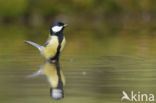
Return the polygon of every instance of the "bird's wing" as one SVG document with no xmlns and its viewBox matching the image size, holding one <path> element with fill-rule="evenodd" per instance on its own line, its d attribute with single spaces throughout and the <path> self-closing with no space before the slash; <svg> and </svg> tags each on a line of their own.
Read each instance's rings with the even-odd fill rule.
<svg viewBox="0 0 156 103">
<path fill-rule="evenodd" d="M 45 42 L 44 46 L 48 45 L 50 41 L 50 39 L 49 39 Z"/>
<path fill-rule="evenodd" d="M 38 49 L 41 53 L 44 47 L 38 44 L 31 41 L 29 41 L 25 40 L 24 42 L 29 44 L 37 48 L 38 48 Z"/>
</svg>

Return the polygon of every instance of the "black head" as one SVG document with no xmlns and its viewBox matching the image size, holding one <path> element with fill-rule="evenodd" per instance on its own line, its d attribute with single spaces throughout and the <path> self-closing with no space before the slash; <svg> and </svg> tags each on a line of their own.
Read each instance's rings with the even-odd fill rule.
<svg viewBox="0 0 156 103">
<path fill-rule="evenodd" d="M 50 34 L 52 35 L 55 34 L 53 35 L 63 32 L 64 28 L 68 25 L 66 24 L 65 24 L 59 21 L 55 21 L 51 26 L 50 30 Z"/>
</svg>

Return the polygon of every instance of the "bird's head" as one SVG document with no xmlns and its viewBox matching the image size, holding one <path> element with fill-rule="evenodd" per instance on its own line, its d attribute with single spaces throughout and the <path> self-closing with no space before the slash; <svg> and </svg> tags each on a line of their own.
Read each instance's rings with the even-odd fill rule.
<svg viewBox="0 0 156 103">
<path fill-rule="evenodd" d="M 65 24 L 59 21 L 56 21 L 51 25 L 50 30 L 50 34 L 53 35 L 57 34 L 62 32 L 67 25 L 68 24 Z"/>
<path fill-rule="evenodd" d="M 62 89 L 50 88 L 50 94 L 52 98 L 56 100 L 60 100 L 60 99 L 64 98 L 64 93 Z"/>
</svg>

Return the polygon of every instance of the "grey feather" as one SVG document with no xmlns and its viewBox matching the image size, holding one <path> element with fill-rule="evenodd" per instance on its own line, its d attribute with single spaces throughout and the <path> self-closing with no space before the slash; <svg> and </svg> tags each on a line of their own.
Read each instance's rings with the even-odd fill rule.
<svg viewBox="0 0 156 103">
<path fill-rule="evenodd" d="M 38 49 L 41 53 L 44 47 L 38 44 L 31 41 L 24 40 L 24 42 L 29 44 L 37 48 L 38 48 Z"/>
<path fill-rule="evenodd" d="M 48 45 L 50 41 L 50 39 L 49 39 L 45 42 L 44 46 Z"/>
</svg>

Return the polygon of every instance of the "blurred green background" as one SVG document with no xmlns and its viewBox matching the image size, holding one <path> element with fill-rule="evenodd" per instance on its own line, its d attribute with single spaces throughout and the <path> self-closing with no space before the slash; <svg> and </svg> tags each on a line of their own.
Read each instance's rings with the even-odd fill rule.
<svg viewBox="0 0 156 103">
<path fill-rule="evenodd" d="M 154 0 L 0 0 L 0 93 L 0 101 L 4 103 L 28 103 L 26 102 L 34 103 L 49 102 L 47 103 L 55 102 L 49 95 L 49 86 L 42 77 L 30 79 L 25 79 L 25 76 L 36 71 L 44 61 L 41 57 L 37 49 L 28 45 L 24 44 L 23 40 L 30 40 L 42 44 L 47 40 L 49 32 L 50 26 L 55 20 L 59 20 L 69 25 L 64 32 L 67 42 L 66 46 L 61 56 L 61 66 L 66 78 L 65 97 L 63 100 L 56 102 L 73 103 L 120 103 L 123 89 L 129 93 L 133 90 L 137 93 L 139 91 L 142 93 L 155 93 L 156 79 L 156 58 L 156 1 Z"/>
<path fill-rule="evenodd" d="M 42 44 L 44 43 L 48 36 L 49 32 L 49 28 L 53 21 L 59 20 L 70 25 L 65 31 L 65 35 L 68 41 L 67 49 L 64 51 L 68 53 L 75 52 L 79 52 L 78 53 L 82 52 L 91 53 L 102 53 L 106 52 L 109 53 L 113 51 L 113 53 L 119 53 L 123 54 L 125 49 L 131 49 L 135 52 L 142 52 L 140 49 L 146 48 L 146 44 L 151 46 L 155 44 L 150 42 L 155 42 L 155 30 L 156 24 L 155 13 L 156 9 L 155 4 L 156 4 L 155 0 L 120 0 L 60 0 L 62 1 L 54 0 L 8 0 L 0 0 L 0 24 L 1 45 L 6 47 L 11 46 L 8 48 L 17 48 L 22 49 L 23 45 L 21 42 L 22 40 L 27 39 L 37 41 Z M 126 41 L 134 45 L 125 46 Z M 81 51 L 79 49 L 86 46 L 85 50 Z M 146 53 L 151 52 L 155 53 L 155 51 L 149 51 L 145 50 Z M 12 45 L 5 46 L 7 43 L 12 43 Z M 8 37 L 13 39 L 8 41 Z M 100 46 L 101 50 L 98 50 Z M 108 50 L 103 50 L 106 48 Z M 120 49 L 117 47 L 120 46 Z"/>
</svg>

